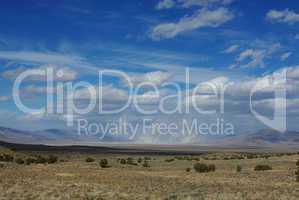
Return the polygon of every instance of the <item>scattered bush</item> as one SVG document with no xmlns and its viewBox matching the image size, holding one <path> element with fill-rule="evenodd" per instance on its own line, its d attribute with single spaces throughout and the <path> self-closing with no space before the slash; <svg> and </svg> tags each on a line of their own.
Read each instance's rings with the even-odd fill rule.
<svg viewBox="0 0 299 200">
<path fill-rule="evenodd" d="M 199 161 L 200 159 L 195 157 L 189 156 L 176 156 L 175 159 L 180 160 L 181 160 L 184 161 L 182 160 L 189 161 Z"/>
<path fill-rule="evenodd" d="M 214 172 L 216 170 L 216 166 L 214 164 L 208 165 L 201 163 L 195 163 L 193 167 L 196 172 L 203 173 Z"/>
<path fill-rule="evenodd" d="M 146 168 L 149 168 L 150 166 L 148 161 L 146 160 L 145 160 L 142 166 Z"/>
<path fill-rule="evenodd" d="M 138 164 L 134 162 L 134 159 L 130 157 L 126 159 L 128 160 L 125 162 L 129 165 L 133 165 L 137 166 Z M 146 158 L 145 161 L 147 160 Z"/>
<path fill-rule="evenodd" d="M 33 164 L 37 162 L 36 159 L 32 158 L 26 158 L 25 162 L 27 166 L 28 165 Z"/>
<path fill-rule="evenodd" d="M 165 162 L 171 162 L 175 161 L 175 159 L 166 159 Z"/>
<path fill-rule="evenodd" d="M 12 155 L 8 154 L 4 154 L 0 155 L 0 161 L 5 162 L 13 162 L 14 158 Z"/>
<path fill-rule="evenodd" d="M 208 172 L 215 172 L 216 170 L 216 166 L 214 164 L 210 164 L 209 166 L 208 164 Z"/>
<path fill-rule="evenodd" d="M 30 157 L 26 158 L 24 162 L 28 165 L 36 163 L 37 164 L 53 164 L 57 162 L 58 162 L 58 157 L 56 156 L 51 155 L 47 157 L 44 157 L 40 155 L 37 155 L 39 156 L 35 156 L 37 157 L 35 158 Z"/>
<path fill-rule="evenodd" d="M 25 163 L 25 162 L 22 158 L 18 158 L 14 160 L 16 161 L 15 162 L 18 164 L 20 164 L 20 165 Z"/>
<path fill-rule="evenodd" d="M 144 160 L 148 160 L 148 161 L 153 159 L 150 157 L 144 157 Z"/>
<path fill-rule="evenodd" d="M 241 172 L 242 170 L 242 166 L 238 165 L 237 164 L 236 170 L 237 172 Z"/>
<path fill-rule="evenodd" d="M 299 168 L 298 166 L 296 173 L 295 171 L 296 178 L 296 182 L 299 182 Z"/>
<path fill-rule="evenodd" d="M 255 154 L 248 154 L 247 157 L 247 159 L 255 159 L 259 157 Z"/>
<path fill-rule="evenodd" d="M 53 164 L 57 162 L 58 162 L 58 157 L 56 156 L 50 155 L 47 160 L 48 164 Z"/>
<path fill-rule="evenodd" d="M 296 166 L 299 167 L 299 159 L 296 163 Z"/>
<path fill-rule="evenodd" d="M 186 168 L 186 172 L 190 172 L 192 170 L 190 168 Z"/>
<path fill-rule="evenodd" d="M 101 158 L 100 163 L 101 168 L 108 168 L 111 166 L 108 166 L 108 160 L 106 159 L 102 159 Z"/>
<path fill-rule="evenodd" d="M 268 165 L 259 165 L 255 166 L 254 170 L 257 171 L 263 171 L 272 170 L 272 167 Z"/>
<path fill-rule="evenodd" d="M 84 160 L 89 163 L 96 161 L 95 160 L 95 159 L 90 157 L 88 157 Z"/>
<path fill-rule="evenodd" d="M 125 165 L 127 163 L 125 159 L 120 159 L 120 164 Z"/>
<path fill-rule="evenodd" d="M 143 159 L 141 158 L 140 157 L 137 161 L 138 163 L 142 163 Z"/>
<path fill-rule="evenodd" d="M 38 157 L 37 155 L 36 162 L 38 164 L 46 164 L 47 163 L 47 159 L 39 155 Z"/>
</svg>

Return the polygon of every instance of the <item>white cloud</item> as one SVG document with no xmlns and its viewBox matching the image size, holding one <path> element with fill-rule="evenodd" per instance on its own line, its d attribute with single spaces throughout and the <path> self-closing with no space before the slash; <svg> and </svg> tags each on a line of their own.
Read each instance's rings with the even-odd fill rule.
<svg viewBox="0 0 299 200">
<path fill-rule="evenodd" d="M 1 75 L 3 78 L 10 79 L 12 80 L 17 79 L 15 78 L 27 69 L 24 67 L 19 67 L 19 68 L 12 70 L 8 70 L 3 72 Z"/>
<path fill-rule="evenodd" d="M 54 53 L 42 53 L 38 52 L 22 51 L 0 51 L 0 59 L 2 59 L 12 61 L 35 62 L 34 63 L 54 64 L 69 65 L 75 65 L 81 62 L 82 58 L 75 56 L 66 55 Z"/>
<path fill-rule="evenodd" d="M 24 89 L 25 94 L 26 93 L 37 94 L 41 94 L 48 93 L 48 91 L 51 93 L 55 93 L 55 92 L 54 88 L 49 88 L 49 86 L 47 91 L 47 87 L 32 85 L 30 85 L 28 86 Z"/>
<path fill-rule="evenodd" d="M 217 5 L 219 6 L 228 5 L 235 1 L 236 0 L 162 0 L 157 4 L 156 9 L 160 10 L 165 9 L 170 9 L 175 7 L 179 8 L 183 8 L 200 7 L 211 7 Z"/>
<path fill-rule="evenodd" d="M 265 59 L 271 58 L 273 54 L 277 52 L 281 47 L 280 43 L 275 43 L 268 48 L 266 49 L 247 49 L 240 53 L 240 54 L 236 60 L 236 62 L 230 66 L 231 70 L 233 68 L 239 67 L 239 66 L 244 68 L 251 67 L 264 67 L 265 65 L 264 63 Z"/>
<path fill-rule="evenodd" d="M 163 0 L 161 1 L 157 4 L 156 9 L 160 10 L 164 9 L 168 9 L 171 8 L 175 6 L 175 1 L 173 0 Z"/>
<path fill-rule="evenodd" d="M 287 9 L 286 9 L 282 11 L 275 10 L 271 10 L 267 13 L 266 18 L 268 20 L 274 22 L 286 23 L 290 25 L 294 24 L 295 23 L 299 22 L 299 14 L 291 10 Z"/>
<path fill-rule="evenodd" d="M 54 73 L 53 81 L 71 81 L 77 79 L 78 75 L 77 71 L 74 70 L 67 67 L 62 67 L 55 65 L 43 65 L 37 68 L 26 69 L 25 67 L 20 67 L 16 69 L 12 70 L 9 70 L 2 73 L 1 76 L 7 79 L 15 80 L 13 79 L 15 79 L 23 72 L 30 70 L 34 71 L 41 70 L 45 71 L 50 68 L 53 69 Z M 45 81 L 47 77 L 43 76 L 44 77 L 38 76 L 31 76 L 33 77 L 29 77 L 25 80 L 36 81 Z"/>
<path fill-rule="evenodd" d="M 283 62 L 284 61 L 289 58 L 292 54 L 292 52 L 287 52 L 283 54 L 282 54 L 280 58 Z"/>
<path fill-rule="evenodd" d="M 181 6 L 185 8 L 189 8 L 195 6 L 206 7 L 217 4 L 223 5 L 227 5 L 232 3 L 235 0 L 180 0 L 178 1 L 182 4 Z"/>
<path fill-rule="evenodd" d="M 108 85 L 104 86 L 93 86 L 90 88 L 85 88 L 77 90 L 73 95 L 73 100 L 82 100 L 99 99 L 103 101 L 103 106 L 111 106 L 111 104 L 122 104 L 126 102 L 130 99 L 132 102 L 140 104 L 151 104 L 159 102 L 160 98 L 164 95 L 166 94 L 166 92 L 162 90 L 154 91 L 151 90 L 140 94 L 137 94 L 135 90 L 131 97 L 129 93 L 127 90 L 120 89 L 115 87 L 111 85 Z"/>
<path fill-rule="evenodd" d="M 128 92 L 124 90 L 117 88 L 116 88 L 111 85 L 106 85 L 104 86 L 92 86 L 88 88 L 84 88 L 76 90 L 74 94 L 72 94 L 75 100 L 94 99 L 99 99 L 113 101 L 124 101 L 128 100 L 129 96 Z"/>
<path fill-rule="evenodd" d="M 3 101 L 7 101 L 11 100 L 11 97 L 9 96 L 0 96 L 0 102 Z"/>
<path fill-rule="evenodd" d="M 299 65 L 295 66 L 292 66 L 284 68 L 287 69 L 287 77 L 290 78 L 295 79 L 299 79 Z"/>
<path fill-rule="evenodd" d="M 150 104 L 159 102 L 159 101 L 161 97 L 161 96 L 160 92 L 148 91 L 150 92 L 143 93 L 145 94 L 135 95 L 134 98 L 135 98 L 137 103 L 140 104 Z"/>
<path fill-rule="evenodd" d="M 296 40 L 299 40 L 299 34 L 296 34 L 295 37 Z"/>
<path fill-rule="evenodd" d="M 248 49 L 244 51 L 243 51 L 239 56 L 237 60 L 239 62 L 241 62 L 247 59 L 251 59 L 250 60 L 247 64 L 243 65 L 243 67 L 258 67 L 256 66 L 264 67 L 264 60 L 266 53 L 266 51 L 264 50 L 258 50 Z"/>
<path fill-rule="evenodd" d="M 205 27 L 211 27 L 215 28 L 233 19 L 234 18 L 234 14 L 226 8 L 219 8 L 215 10 L 201 9 L 191 16 L 185 16 L 182 18 L 176 23 L 163 23 L 158 25 L 153 28 L 150 35 L 153 40 L 157 40 L 166 39 L 172 38 L 180 34 L 190 31 Z"/>
<path fill-rule="evenodd" d="M 284 108 L 286 106 L 287 108 L 298 109 L 299 109 L 299 100 L 298 98 L 294 99 L 286 99 L 279 98 L 275 99 L 265 99 L 254 101 L 253 102 L 254 106 L 256 107 L 263 108 L 274 109 L 279 107 Z"/>
<path fill-rule="evenodd" d="M 140 75 L 131 76 L 130 79 L 134 86 L 135 86 L 141 83 L 148 83 L 157 86 L 159 86 L 166 81 L 171 77 L 170 73 L 166 72 L 156 71 L 154 72 L 152 72 Z"/>
<path fill-rule="evenodd" d="M 238 45 L 233 45 L 223 51 L 225 53 L 232 53 L 238 50 L 240 46 Z"/>
</svg>

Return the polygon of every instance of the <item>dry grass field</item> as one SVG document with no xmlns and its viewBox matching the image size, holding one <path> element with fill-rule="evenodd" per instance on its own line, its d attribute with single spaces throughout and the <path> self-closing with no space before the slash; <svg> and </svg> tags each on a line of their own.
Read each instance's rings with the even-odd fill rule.
<svg viewBox="0 0 299 200">
<path fill-rule="evenodd" d="M 58 162 L 51 164 L 16 164 L 16 158 L 21 158 L 32 157 L 39 153 L 18 153 L 2 150 L 2 153 L 12 154 L 15 158 L 14 162 L 1 162 L 0 177 L 0 200 L 76 200 L 129 199 L 151 199 L 155 200 L 164 199 L 173 200 L 177 199 L 236 200 L 255 199 L 272 200 L 276 199 L 289 200 L 299 200 L 299 184 L 295 179 L 296 162 L 299 158 L 299 154 L 279 155 L 274 154 L 267 158 L 258 154 L 258 158 L 247 159 L 244 153 L 209 153 L 199 156 L 149 156 L 136 155 L 98 154 L 93 155 L 73 153 L 60 153 L 55 155 L 59 157 Z M 195 163 L 215 164 L 216 172 L 198 173 L 192 168 Z M 258 164 L 265 164 L 272 167 L 271 171 L 255 171 L 254 167 Z M 103 159 L 107 159 L 108 167 L 102 168 L 99 162 Z M 93 158 L 95 162 L 85 162 L 88 157 Z M 235 169 L 240 166 L 240 173 Z M 42 155 L 46 157 L 44 152 Z"/>
</svg>

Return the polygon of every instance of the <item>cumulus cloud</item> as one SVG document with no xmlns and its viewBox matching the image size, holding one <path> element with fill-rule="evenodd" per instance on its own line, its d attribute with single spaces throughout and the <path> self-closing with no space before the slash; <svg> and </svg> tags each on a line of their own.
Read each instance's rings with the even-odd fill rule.
<svg viewBox="0 0 299 200">
<path fill-rule="evenodd" d="M 234 15 L 231 11 L 226 8 L 220 8 L 213 10 L 205 9 L 201 9 L 197 11 L 197 12 L 190 16 L 185 16 L 175 23 L 163 23 L 158 25 L 153 28 L 150 34 L 150 37 L 154 40 L 168 39 L 173 38 L 178 35 L 187 32 L 205 27 L 211 27 L 215 28 L 233 19 Z"/>
<path fill-rule="evenodd" d="M 157 71 L 153 72 L 150 72 L 145 74 L 132 76 L 131 75 L 130 79 L 134 86 L 135 86 L 142 83 L 146 83 L 151 84 L 155 86 L 159 86 L 169 79 L 171 76 L 171 74 L 167 72 Z"/>
<path fill-rule="evenodd" d="M 299 79 L 299 65 L 294 65 L 296 66 L 291 66 L 284 68 L 287 70 L 287 74 L 288 78 L 295 79 Z"/>
<path fill-rule="evenodd" d="M 271 10 L 267 13 L 266 18 L 268 20 L 272 22 L 286 23 L 290 25 L 294 24 L 299 22 L 299 14 L 291 10 L 287 9 L 281 11 L 277 10 Z"/>
<path fill-rule="evenodd" d="M 121 89 L 113 86 L 114 85 L 106 85 L 104 86 L 91 86 L 88 88 L 83 88 L 76 91 L 75 91 L 73 95 L 72 95 L 74 100 L 81 100 L 100 99 L 104 104 L 104 106 L 108 106 L 107 105 L 124 103 L 128 101 L 134 102 L 140 104 L 150 104 L 157 103 L 161 98 L 162 97 L 166 95 L 166 91 L 160 90 L 155 91 L 153 90 L 149 90 L 140 94 L 136 93 L 136 90 L 131 94 L 126 90 Z"/>
<path fill-rule="evenodd" d="M 292 54 L 292 52 L 287 52 L 283 54 L 282 54 L 280 58 L 283 62 L 284 61 L 288 59 Z"/>
<path fill-rule="evenodd" d="M 228 54 L 231 53 L 232 53 L 238 50 L 240 46 L 235 44 L 236 45 L 232 45 L 223 51 L 223 52 Z"/>
<path fill-rule="evenodd" d="M 160 10 L 164 9 L 168 9 L 171 8 L 175 6 L 175 1 L 173 0 L 163 0 L 161 1 L 157 4 L 156 9 Z"/>
<path fill-rule="evenodd" d="M 112 102 L 113 101 L 124 101 L 128 100 L 129 96 L 128 92 L 125 90 L 120 89 L 113 86 L 114 85 L 97 86 L 91 85 L 90 87 L 79 89 L 75 91 L 72 95 L 75 100 L 94 99 L 108 100 Z"/>
</svg>

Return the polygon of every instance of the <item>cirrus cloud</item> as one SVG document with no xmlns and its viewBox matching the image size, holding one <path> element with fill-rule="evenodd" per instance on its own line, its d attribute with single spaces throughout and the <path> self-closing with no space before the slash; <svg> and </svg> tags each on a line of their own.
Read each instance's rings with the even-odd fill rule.
<svg viewBox="0 0 299 200">
<path fill-rule="evenodd" d="M 158 25 L 153 28 L 150 34 L 150 36 L 153 40 L 157 40 L 168 39 L 173 38 L 180 34 L 187 32 L 205 27 L 210 27 L 215 28 L 233 19 L 234 15 L 229 9 L 225 8 L 222 8 L 224 7 L 213 10 L 205 9 L 201 9 L 196 12 L 191 16 L 185 16 L 175 23 L 163 23 Z"/>
</svg>

